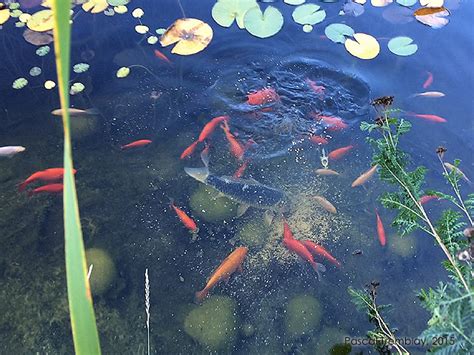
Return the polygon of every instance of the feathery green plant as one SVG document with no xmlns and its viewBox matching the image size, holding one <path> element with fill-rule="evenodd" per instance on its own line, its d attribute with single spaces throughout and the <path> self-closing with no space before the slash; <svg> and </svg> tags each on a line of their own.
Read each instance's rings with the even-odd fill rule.
<svg viewBox="0 0 474 355">
<path fill-rule="evenodd" d="M 71 144 L 69 106 L 69 94 L 70 40 L 71 33 L 70 16 L 71 4 L 69 0 L 53 0 L 54 32 L 54 44 L 56 59 L 59 92 L 62 111 L 64 134 L 64 191 L 63 195 L 65 242 L 66 273 L 69 305 L 72 330 L 75 350 L 76 354 L 92 355 L 100 353 L 100 348 L 89 282 L 87 278 L 87 272 L 85 254 L 73 170 L 72 148 Z"/>
<path fill-rule="evenodd" d="M 393 102 L 393 97 L 383 97 L 375 100 L 373 104 L 379 115 L 374 123 L 362 122 L 360 129 L 369 133 L 374 131 L 380 134 L 379 138 L 368 137 L 367 140 L 374 148 L 373 162 L 380 166 L 380 179 L 388 184 L 399 188 L 395 191 L 384 193 L 379 199 L 384 207 L 399 211 L 391 224 L 397 227 L 402 236 L 418 229 L 432 236 L 446 256 L 445 267 L 450 274 L 450 282 L 440 282 L 438 288 L 420 291 L 419 296 L 424 306 L 432 315 L 427 328 L 421 336 L 431 343 L 431 351 L 438 354 L 468 354 L 474 350 L 474 320 L 472 316 L 474 308 L 474 298 L 472 261 L 474 256 L 474 226 L 473 222 L 474 206 L 474 193 L 462 198 L 460 183 L 461 179 L 468 180 L 459 168 L 460 161 L 456 160 L 453 165 L 444 162 L 443 159 L 446 149 L 440 146 L 436 152 L 448 185 L 453 189 L 453 195 L 431 190 L 423 190 L 427 168 L 421 166 L 412 168 L 409 155 L 399 148 L 400 137 L 409 132 L 412 125 L 407 121 L 396 117 L 399 110 L 389 109 Z M 446 209 L 437 222 L 433 222 L 419 199 L 428 194 L 451 202 L 458 210 Z M 462 232 L 466 225 L 470 226 Z M 432 339 L 438 340 L 435 344 Z M 447 341 L 438 341 L 443 338 Z M 358 295 L 352 291 L 353 296 Z"/>
</svg>

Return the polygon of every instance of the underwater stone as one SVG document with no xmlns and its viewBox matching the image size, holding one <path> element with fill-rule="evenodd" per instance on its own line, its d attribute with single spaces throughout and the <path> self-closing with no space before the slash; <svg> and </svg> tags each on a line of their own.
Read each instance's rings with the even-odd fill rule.
<svg viewBox="0 0 474 355">
<path fill-rule="evenodd" d="M 91 290 L 94 295 L 99 295 L 105 293 L 113 284 L 115 280 L 116 276 L 116 269 L 113 260 L 108 253 L 104 250 L 97 248 L 90 248 L 85 251 L 87 263 L 87 266 L 93 264 L 93 267 L 90 279 L 90 284 Z"/>
<path fill-rule="evenodd" d="M 236 216 L 237 204 L 231 200 L 224 196 L 218 196 L 218 192 L 212 188 L 201 184 L 193 193 L 190 198 L 190 206 L 194 214 L 206 221 L 214 223 L 232 219 Z"/>
<path fill-rule="evenodd" d="M 244 224 L 237 234 L 237 238 L 243 243 L 241 244 L 251 247 L 255 247 L 262 246 L 265 242 L 268 236 L 268 229 L 263 222 L 263 218 L 255 219 L 251 220 Z"/>
<path fill-rule="evenodd" d="M 395 235 L 391 235 L 393 236 L 387 238 L 388 242 L 388 246 L 391 251 L 398 255 L 402 257 L 411 257 L 415 254 L 416 250 L 416 241 L 415 237 L 411 235 L 403 236 Z"/>
<path fill-rule="evenodd" d="M 319 326 L 321 318 L 321 308 L 318 300 L 312 296 L 303 294 L 304 295 L 298 295 L 292 298 L 286 306 L 285 325 L 285 333 L 288 338 L 292 339 L 300 337 L 300 336 L 310 334 Z"/>
<path fill-rule="evenodd" d="M 238 325 L 236 314 L 236 303 L 232 298 L 225 296 L 211 296 L 207 301 L 189 312 L 184 321 L 184 329 L 186 333 L 207 349 L 211 351 L 222 350 L 230 350 L 236 339 L 236 332 Z"/>
<path fill-rule="evenodd" d="M 255 333 L 255 328 L 252 324 L 248 323 L 246 323 L 242 325 L 240 329 L 242 336 L 246 337 L 247 338 L 252 337 Z"/>
<path fill-rule="evenodd" d="M 82 115 L 84 116 L 70 117 L 70 123 L 71 135 L 74 141 L 79 141 L 91 137 L 99 131 L 100 125 L 98 116 L 92 115 Z M 55 122 L 58 130 L 62 136 L 62 124 L 61 117 L 54 117 L 57 121 Z"/>
</svg>

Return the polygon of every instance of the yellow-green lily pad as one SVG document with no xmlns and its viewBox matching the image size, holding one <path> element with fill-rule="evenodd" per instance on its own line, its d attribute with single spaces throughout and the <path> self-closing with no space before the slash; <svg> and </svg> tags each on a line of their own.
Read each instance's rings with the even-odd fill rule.
<svg viewBox="0 0 474 355">
<path fill-rule="evenodd" d="M 222 27 L 230 27 L 233 23 L 235 19 L 239 28 L 244 29 L 244 16 L 246 12 L 253 8 L 258 8 L 257 0 L 218 0 L 214 5 L 212 9 L 212 16 L 215 21 Z"/>
<path fill-rule="evenodd" d="M 263 14 L 259 7 L 250 9 L 244 16 L 244 21 L 245 27 L 249 33 L 257 37 L 261 38 L 265 38 L 270 37 L 274 35 L 280 31 L 283 25 L 284 21 L 283 17 L 280 11 L 274 7 L 268 6 Z"/>
<path fill-rule="evenodd" d="M 320 6 L 315 4 L 304 4 L 297 7 L 293 12 L 292 16 L 294 21 L 299 24 L 303 25 L 307 24 L 314 25 L 323 21 L 326 16 L 326 11 L 322 10 Z"/>
<path fill-rule="evenodd" d="M 130 68 L 126 67 L 120 67 L 116 73 L 117 78 L 124 78 L 128 76 L 130 72 Z"/>
<path fill-rule="evenodd" d="M 17 78 L 12 84 L 12 87 L 15 89 L 21 89 L 25 87 L 28 83 L 28 80 L 26 78 L 20 77 L 21 78 Z"/>
</svg>

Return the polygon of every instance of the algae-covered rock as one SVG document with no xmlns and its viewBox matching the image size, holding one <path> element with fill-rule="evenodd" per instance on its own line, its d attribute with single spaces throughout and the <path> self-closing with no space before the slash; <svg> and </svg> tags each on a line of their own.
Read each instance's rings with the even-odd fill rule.
<svg viewBox="0 0 474 355">
<path fill-rule="evenodd" d="M 312 296 L 302 294 L 304 295 L 298 295 L 292 298 L 286 306 L 285 315 L 285 333 L 288 338 L 297 338 L 303 335 L 310 334 L 319 326 L 321 318 L 321 308 L 318 300 Z"/>
<path fill-rule="evenodd" d="M 224 196 L 218 196 L 218 192 L 214 189 L 204 185 L 200 185 L 190 197 L 190 205 L 193 213 L 208 222 L 220 222 L 224 220 L 230 220 L 236 216 L 237 204 L 231 200 Z"/>
<path fill-rule="evenodd" d="M 404 236 L 394 235 L 388 238 L 387 237 L 388 242 L 388 246 L 391 251 L 398 255 L 402 257 L 410 257 L 414 255 L 416 251 L 416 238 L 411 235 Z"/>
<path fill-rule="evenodd" d="M 70 119 L 71 137 L 72 135 L 73 140 L 78 141 L 91 137 L 99 132 L 101 127 L 100 125 L 99 116 L 91 114 L 85 114 L 72 117 Z M 57 120 L 56 125 L 59 129 L 62 135 L 62 122 L 60 117 L 55 117 Z"/>
<path fill-rule="evenodd" d="M 348 335 L 341 330 L 336 328 L 325 328 L 319 333 L 317 344 L 314 348 L 318 349 L 318 353 L 322 354 L 326 354 L 331 353 L 331 350 L 334 349 L 332 353 L 338 354 L 334 351 L 344 342 L 344 338 Z"/>
<path fill-rule="evenodd" d="M 116 276 L 116 270 L 115 265 L 112 259 L 109 254 L 105 251 L 101 249 L 97 248 L 91 248 L 86 250 L 86 259 L 88 265 L 93 265 L 93 267 L 90 279 L 90 284 L 93 295 L 99 295 L 105 293 L 113 284 L 115 280 Z"/>
<path fill-rule="evenodd" d="M 237 333 L 238 323 L 236 315 L 236 303 L 232 298 L 224 296 L 211 296 L 208 300 L 198 307 L 189 312 L 184 321 L 184 326 L 185 332 L 207 349 L 212 351 L 224 349 L 229 350 L 235 342 Z"/>
<path fill-rule="evenodd" d="M 268 227 L 264 226 L 263 219 L 253 219 L 242 225 L 236 236 L 242 244 L 247 246 L 254 247 L 262 246 L 265 242 L 268 236 Z"/>
</svg>

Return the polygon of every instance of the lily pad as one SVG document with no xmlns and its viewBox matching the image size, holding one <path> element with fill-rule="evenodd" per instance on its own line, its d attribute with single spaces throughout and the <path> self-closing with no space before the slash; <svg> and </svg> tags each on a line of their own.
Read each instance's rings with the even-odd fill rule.
<svg viewBox="0 0 474 355">
<path fill-rule="evenodd" d="M 86 63 L 78 63 L 73 66 L 73 71 L 76 73 L 81 73 L 85 72 L 89 69 L 90 65 Z"/>
<path fill-rule="evenodd" d="M 28 80 L 26 78 L 20 77 L 21 78 L 17 78 L 12 84 L 12 87 L 15 89 L 21 89 L 25 87 L 28 83 Z"/>
<path fill-rule="evenodd" d="M 42 46 L 38 48 L 37 47 L 36 53 L 37 55 L 42 57 L 43 56 L 47 55 L 50 51 L 50 47 L 48 46 Z"/>
<path fill-rule="evenodd" d="M 428 7 L 442 7 L 444 4 L 444 0 L 420 0 L 420 2 L 421 6 Z"/>
<path fill-rule="evenodd" d="M 29 72 L 30 75 L 34 77 L 39 76 L 42 72 L 41 68 L 37 67 L 32 67 Z"/>
<path fill-rule="evenodd" d="M 435 29 L 438 29 L 443 27 L 449 23 L 449 21 L 446 17 L 450 15 L 449 11 L 443 7 L 436 8 L 420 8 L 414 12 L 415 18 L 420 22 Z"/>
<path fill-rule="evenodd" d="M 26 24 L 23 22 L 19 21 L 15 23 L 15 27 L 20 28 L 25 27 Z"/>
<path fill-rule="evenodd" d="M 400 37 L 395 37 L 391 39 L 388 43 L 388 49 L 393 53 L 400 56 L 409 56 L 414 54 L 418 50 L 418 46 L 417 45 L 413 43 L 413 39 L 409 37 L 403 36 L 398 36 Z"/>
<path fill-rule="evenodd" d="M 418 0 L 396 0 L 397 3 L 403 6 L 408 7 L 412 6 L 416 4 Z"/>
<path fill-rule="evenodd" d="M 135 31 L 140 34 L 145 34 L 149 31 L 149 27 L 145 25 L 136 25 L 135 27 Z"/>
<path fill-rule="evenodd" d="M 360 4 L 350 1 L 345 4 L 344 5 L 342 9 L 342 14 L 357 17 L 361 15 L 365 12 L 364 6 Z"/>
<path fill-rule="evenodd" d="M 38 32 L 43 32 L 48 31 L 53 29 L 53 11 L 48 9 L 42 10 L 37 12 L 31 16 L 27 23 L 27 27 L 32 30 Z"/>
<path fill-rule="evenodd" d="M 132 16 L 135 18 L 140 18 L 144 15 L 144 11 L 140 8 L 137 8 L 132 11 Z"/>
<path fill-rule="evenodd" d="M 77 82 L 73 84 L 70 89 L 70 94 L 73 95 L 77 94 L 83 91 L 85 88 L 84 84 L 80 83 L 81 82 Z"/>
<path fill-rule="evenodd" d="M 165 33 L 166 31 L 166 29 L 164 28 L 159 28 L 154 31 L 159 35 L 161 35 Z"/>
<path fill-rule="evenodd" d="M 305 4 L 297 7 L 293 12 L 292 16 L 295 22 L 299 24 L 303 25 L 307 24 L 314 25 L 323 21 L 326 16 L 326 11 L 322 10 L 320 6 L 315 4 Z"/>
<path fill-rule="evenodd" d="M 38 46 L 45 45 L 50 43 L 54 41 L 52 34 L 49 32 L 36 32 L 26 28 L 23 34 L 24 39 L 29 43 Z"/>
<path fill-rule="evenodd" d="M 107 0 L 107 3 L 111 6 L 121 6 L 126 5 L 131 1 L 129 0 Z"/>
<path fill-rule="evenodd" d="M 415 20 L 412 12 L 413 11 L 406 7 L 397 6 L 393 6 L 395 7 L 389 7 L 383 11 L 382 16 L 385 20 L 393 24 L 405 24 L 411 22 Z"/>
<path fill-rule="evenodd" d="M 26 13 L 22 13 L 19 17 L 19 20 L 24 23 L 27 23 L 31 17 L 31 14 Z"/>
<path fill-rule="evenodd" d="M 114 11 L 118 14 L 123 14 L 127 12 L 128 10 L 128 8 L 127 7 L 123 5 L 119 5 L 114 7 Z"/>
<path fill-rule="evenodd" d="M 332 41 L 336 43 L 343 43 L 346 41 L 346 37 L 351 37 L 353 36 L 355 32 L 352 28 L 347 25 L 340 23 L 334 23 L 326 27 L 325 31 L 325 35 Z"/>
<path fill-rule="evenodd" d="M 176 44 L 170 52 L 174 54 L 185 55 L 189 55 L 197 53 L 203 50 L 210 42 L 212 40 L 213 34 L 212 28 L 206 23 L 198 19 L 190 18 L 183 18 L 175 21 L 160 38 L 160 44 L 163 46 L 167 46 L 176 43 Z"/>
<path fill-rule="evenodd" d="M 393 2 L 393 0 L 371 0 L 371 2 L 372 6 L 377 7 L 383 7 L 387 6 Z"/>
<path fill-rule="evenodd" d="M 3 25 L 10 17 L 10 10 L 8 9 L 1 9 L 0 12 L 0 25 Z"/>
<path fill-rule="evenodd" d="M 47 80 L 44 84 L 45 89 L 49 90 L 53 89 L 56 85 L 56 83 L 55 82 L 51 80 Z"/>
<path fill-rule="evenodd" d="M 303 30 L 305 33 L 309 33 L 313 30 L 313 26 L 308 24 L 307 24 L 303 26 Z"/>
<path fill-rule="evenodd" d="M 158 37 L 156 36 L 151 36 L 147 38 L 147 43 L 151 45 L 153 45 L 157 43 L 158 41 Z"/>
<path fill-rule="evenodd" d="M 306 0 L 284 0 L 284 3 L 291 5 L 300 5 L 304 3 L 305 3 Z"/>
<path fill-rule="evenodd" d="M 349 38 L 348 37 L 344 43 L 347 51 L 354 56 L 358 58 L 367 60 L 375 58 L 379 54 L 380 50 L 380 46 L 376 39 L 372 36 L 364 33 L 356 33 L 353 35 L 354 39 Z"/>
<path fill-rule="evenodd" d="M 13 18 L 18 18 L 24 13 L 20 10 L 16 9 L 10 12 L 10 16 Z"/>
<path fill-rule="evenodd" d="M 225 27 L 230 27 L 233 23 L 235 19 L 239 28 L 244 29 L 244 16 L 247 11 L 253 8 L 257 8 L 258 6 L 256 0 L 218 0 L 214 5 L 212 9 L 212 17 L 220 26 Z"/>
<path fill-rule="evenodd" d="M 116 73 L 117 78 L 124 78 L 128 76 L 130 72 L 130 68 L 126 67 L 122 67 L 118 69 Z"/>
<path fill-rule="evenodd" d="M 82 4 L 82 9 L 87 12 L 96 13 L 100 13 L 107 9 L 108 5 L 109 5 L 106 0 L 90 0 Z"/>
<path fill-rule="evenodd" d="M 274 35 L 280 31 L 283 25 L 284 21 L 283 17 L 280 11 L 274 7 L 268 6 L 262 14 L 261 8 L 254 8 L 250 10 L 246 13 L 244 17 L 244 21 L 245 27 L 249 33 L 257 37 L 262 38 L 266 38 L 270 37 Z"/>
</svg>

